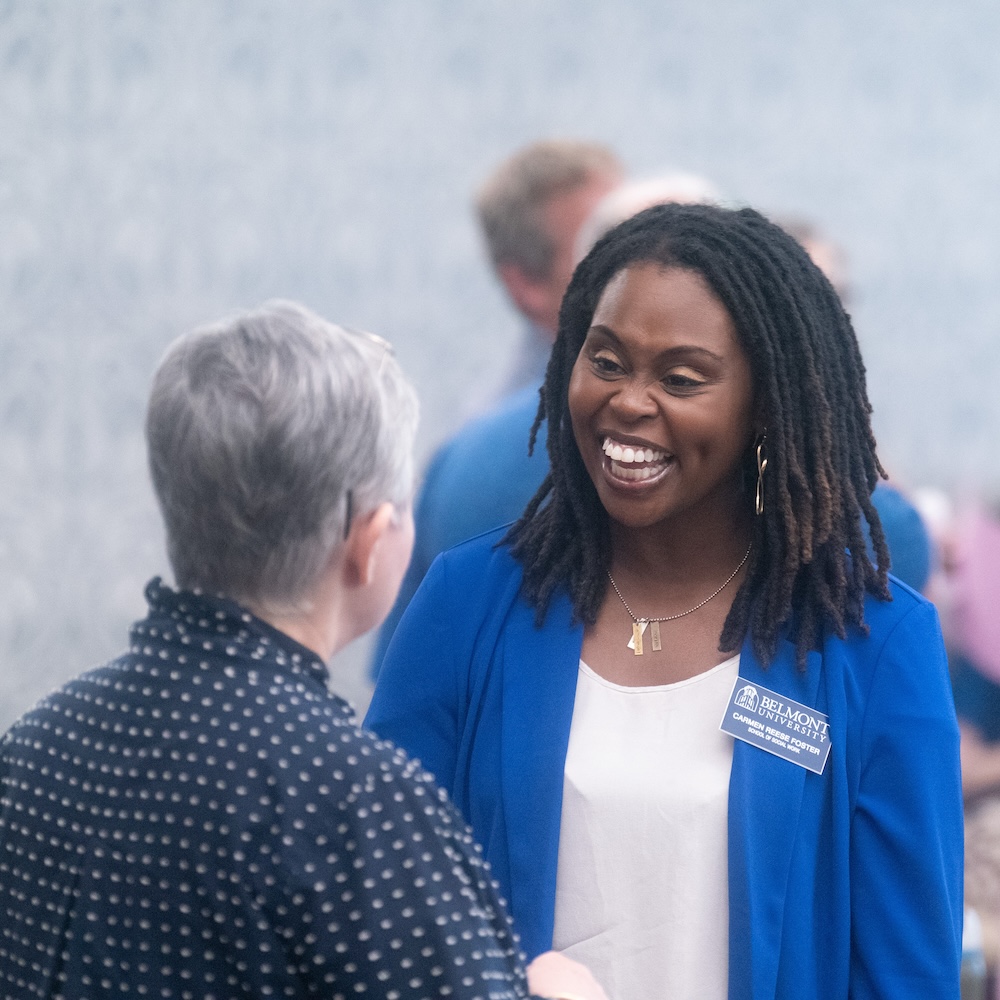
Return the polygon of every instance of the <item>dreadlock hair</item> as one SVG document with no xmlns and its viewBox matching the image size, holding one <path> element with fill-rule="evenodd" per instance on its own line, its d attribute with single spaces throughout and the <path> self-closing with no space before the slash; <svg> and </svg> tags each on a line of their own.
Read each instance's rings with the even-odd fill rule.
<svg viewBox="0 0 1000 1000">
<path fill-rule="evenodd" d="M 532 449 L 542 421 L 547 419 L 550 473 L 504 540 L 523 567 L 523 592 L 542 623 L 556 588 L 567 588 L 577 619 L 592 625 L 606 592 L 611 558 L 609 520 L 579 453 L 568 413 L 568 384 L 599 300 L 610 280 L 628 266 L 645 263 L 699 273 L 728 311 L 751 367 L 757 401 L 766 422 L 765 511 L 755 519 L 749 568 L 723 627 L 719 650 L 737 649 L 749 632 L 754 654 L 765 664 L 773 658 L 783 625 L 792 621 L 799 666 L 830 630 L 843 638 L 850 623 L 867 633 L 862 614 L 866 591 L 888 601 L 888 549 L 870 494 L 884 472 L 877 457 L 862 359 L 851 323 L 830 283 L 793 238 L 753 209 L 730 210 L 708 205 L 665 204 L 644 210 L 607 233 L 578 266 L 562 303 L 557 339 L 549 362 L 530 439 Z M 753 454 L 746 455 L 749 506 L 757 473 Z M 876 563 L 869 556 L 861 516 L 868 521 Z"/>
</svg>

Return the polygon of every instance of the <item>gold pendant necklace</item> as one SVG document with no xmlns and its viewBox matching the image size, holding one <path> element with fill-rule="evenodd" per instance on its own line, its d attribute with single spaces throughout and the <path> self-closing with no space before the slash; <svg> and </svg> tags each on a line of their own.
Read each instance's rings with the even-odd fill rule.
<svg viewBox="0 0 1000 1000">
<path fill-rule="evenodd" d="M 609 570 L 607 574 L 614 590 L 633 621 L 632 636 L 627 644 L 627 648 L 632 648 L 636 656 L 643 655 L 643 636 L 648 625 L 650 629 L 651 647 L 654 652 L 662 649 L 659 623 L 671 621 L 687 616 L 698 610 L 720 594 L 736 576 L 748 559 L 752 546 L 752 542 L 740 562 L 726 580 L 710 595 L 692 608 L 674 615 L 642 618 L 636 616 L 623 597 Z"/>
</svg>

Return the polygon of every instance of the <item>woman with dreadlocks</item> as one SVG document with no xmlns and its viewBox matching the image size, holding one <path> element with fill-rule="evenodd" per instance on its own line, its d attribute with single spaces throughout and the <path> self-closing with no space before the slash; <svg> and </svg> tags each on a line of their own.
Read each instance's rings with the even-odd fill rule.
<svg viewBox="0 0 1000 1000">
<path fill-rule="evenodd" d="M 366 722 L 419 758 L 451 793 L 483 842 L 530 956 L 551 946 L 587 963 L 616 1000 L 648 998 L 824 998 L 957 997 L 961 937 L 962 829 L 957 735 L 937 617 L 931 604 L 887 574 L 888 554 L 871 493 L 880 477 L 860 352 L 849 320 L 830 284 L 793 239 L 753 210 L 670 204 L 646 210 L 607 233 L 580 264 L 566 293 L 534 431 L 547 418 L 551 472 L 517 524 L 453 549 L 436 562 L 395 633 Z"/>
</svg>

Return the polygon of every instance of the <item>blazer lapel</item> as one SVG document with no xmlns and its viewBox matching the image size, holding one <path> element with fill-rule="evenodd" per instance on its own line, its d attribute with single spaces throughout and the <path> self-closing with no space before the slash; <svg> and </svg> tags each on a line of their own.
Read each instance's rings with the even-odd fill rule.
<svg viewBox="0 0 1000 1000">
<path fill-rule="evenodd" d="M 551 947 L 553 927 L 564 768 L 575 696 L 583 634 L 582 625 L 572 623 L 572 608 L 568 597 L 560 596 L 551 606 L 541 629 L 534 626 L 534 611 L 520 601 L 516 602 L 501 654 L 503 674 L 502 745 L 502 793 L 511 875 L 511 906 L 528 959 Z"/>
<path fill-rule="evenodd" d="M 771 1000 L 776 986 L 789 873 L 807 769 L 742 741 L 735 740 L 729 792 L 729 937 L 730 943 L 729 1000 Z M 812 707 L 816 706 L 822 662 L 820 654 L 810 652 L 805 673 L 797 668 L 794 644 L 783 640 L 772 663 L 765 671 L 746 642 L 741 652 L 739 677 Z"/>
</svg>

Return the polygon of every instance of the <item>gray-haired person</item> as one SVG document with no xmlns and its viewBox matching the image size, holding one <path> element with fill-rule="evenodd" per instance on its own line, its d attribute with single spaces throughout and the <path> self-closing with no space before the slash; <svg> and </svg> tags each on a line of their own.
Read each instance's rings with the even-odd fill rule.
<svg viewBox="0 0 1000 1000">
<path fill-rule="evenodd" d="M 342 646 L 381 621 L 393 600 L 412 546 L 412 448 L 418 405 L 385 340 L 345 330 L 292 303 L 277 302 L 183 336 L 171 346 L 154 376 L 146 427 L 152 477 L 163 515 L 176 590 L 156 579 L 147 588 L 149 615 L 132 627 L 129 652 L 51 694 L 11 728 L 0 747 L 0 997 L 385 997 L 522 997 L 529 988 L 508 919 L 467 826 L 419 764 L 357 727 L 348 705 L 328 691 L 326 661 Z M 586 969 L 552 954 L 530 973 L 532 987 L 554 996 L 602 996 Z"/>
</svg>

